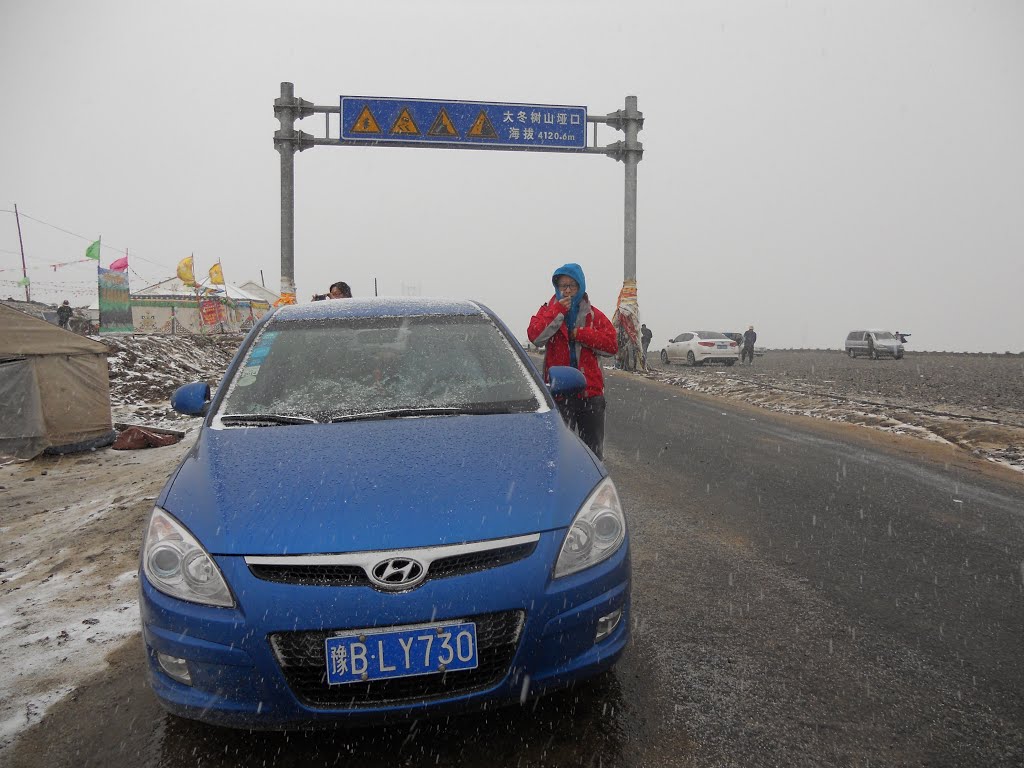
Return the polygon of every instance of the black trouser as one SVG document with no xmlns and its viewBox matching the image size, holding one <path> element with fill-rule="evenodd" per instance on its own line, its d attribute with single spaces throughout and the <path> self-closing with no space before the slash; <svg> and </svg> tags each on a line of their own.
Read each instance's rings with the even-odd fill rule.
<svg viewBox="0 0 1024 768">
<path fill-rule="evenodd" d="M 599 459 L 603 460 L 603 448 L 606 402 L 602 395 L 589 398 L 579 398 L 571 397 L 564 401 L 557 402 L 560 413 L 568 426 L 578 434 Z"/>
<path fill-rule="evenodd" d="M 754 349 L 753 345 L 744 345 L 741 357 L 741 362 L 745 360 L 749 357 L 749 362 L 752 364 L 754 360 Z"/>
</svg>

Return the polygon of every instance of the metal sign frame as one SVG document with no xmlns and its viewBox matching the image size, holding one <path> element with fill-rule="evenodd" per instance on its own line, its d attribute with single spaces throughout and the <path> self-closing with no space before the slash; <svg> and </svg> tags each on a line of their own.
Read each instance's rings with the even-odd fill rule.
<svg viewBox="0 0 1024 768">
<path fill-rule="evenodd" d="M 281 126 L 274 134 L 274 145 L 280 155 L 281 168 L 281 281 L 280 288 L 282 301 L 295 302 L 294 258 L 294 154 L 316 146 L 375 146 L 518 151 L 570 152 L 576 154 L 600 154 L 625 163 L 624 210 L 624 294 L 630 289 L 635 299 L 636 287 L 636 258 L 637 166 L 643 155 L 643 148 L 637 137 L 645 119 L 638 110 L 636 96 L 626 96 L 624 109 L 602 116 L 588 115 L 584 106 L 571 109 L 582 109 L 585 123 L 594 126 L 592 145 L 580 147 L 510 145 L 493 141 L 458 141 L 422 140 L 409 133 L 402 134 L 400 125 L 394 123 L 386 129 L 377 122 L 384 138 L 344 138 L 342 120 L 344 96 L 336 106 L 318 106 L 295 96 L 292 82 L 280 82 L 280 95 L 274 102 L 274 114 Z M 325 137 L 317 138 L 295 128 L 295 122 L 315 114 L 325 114 Z M 625 134 L 624 140 L 604 146 L 597 146 L 597 125 L 602 123 Z M 642 357 L 634 353 L 637 340 L 631 338 L 630 354 L 619 357 L 621 365 L 629 370 L 645 366 Z M 507 106 L 496 102 L 465 102 L 406 99 L 404 104 L 427 103 L 438 105 L 472 104 L 485 106 Z M 339 115 L 339 138 L 330 138 L 330 114 Z M 361 97 L 367 100 L 394 102 L 404 101 L 379 97 Z M 400 129 L 398 134 L 383 134 L 396 126 Z M 634 300 L 633 311 L 638 315 L 638 306 Z M 453 130 L 460 132 L 453 119 Z M 542 107 L 546 105 L 514 105 Z"/>
</svg>

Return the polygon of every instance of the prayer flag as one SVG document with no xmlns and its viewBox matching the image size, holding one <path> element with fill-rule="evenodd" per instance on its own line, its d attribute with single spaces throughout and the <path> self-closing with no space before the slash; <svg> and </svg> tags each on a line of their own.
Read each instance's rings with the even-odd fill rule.
<svg viewBox="0 0 1024 768">
<path fill-rule="evenodd" d="M 211 284 L 224 285 L 224 279 L 220 262 L 213 264 L 209 271 L 210 280 Z"/>
<path fill-rule="evenodd" d="M 193 257 L 189 256 L 181 260 L 177 267 L 177 276 L 186 286 L 193 287 L 197 285 L 194 275 L 193 266 Z"/>
<path fill-rule="evenodd" d="M 124 256 L 116 260 L 109 265 L 109 270 L 120 271 L 126 271 L 128 268 L 128 257 Z"/>
<path fill-rule="evenodd" d="M 86 252 L 86 258 L 96 260 L 100 260 L 100 240 L 97 240 L 87 247 Z"/>
</svg>

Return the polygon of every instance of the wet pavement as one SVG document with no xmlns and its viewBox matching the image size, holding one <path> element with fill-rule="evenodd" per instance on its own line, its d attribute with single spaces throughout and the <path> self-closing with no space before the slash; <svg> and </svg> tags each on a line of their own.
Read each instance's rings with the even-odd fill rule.
<svg viewBox="0 0 1024 768">
<path fill-rule="evenodd" d="M 627 510 L 633 539 L 633 642 L 613 672 L 573 690 L 491 712 L 377 728 L 289 733 L 251 733 L 210 727 L 166 716 L 144 684 L 141 640 L 134 639 L 111 656 L 111 668 L 59 704 L 6 755 L 14 766 L 415 766 L 848 766 L 853 765 L 1018 766 L 1024 763 L 1024 663 L 1019 654 L 1024 618 L 1024 484 L 940 446 L 713 400 L 665 384 L 617 373 L 609 375 L 607 462 Z"/>
</svg>

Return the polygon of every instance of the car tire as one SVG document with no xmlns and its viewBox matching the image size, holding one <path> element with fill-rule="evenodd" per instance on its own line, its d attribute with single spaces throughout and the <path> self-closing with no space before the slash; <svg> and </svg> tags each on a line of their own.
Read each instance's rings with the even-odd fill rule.
<svg viewBox="0 0 1024 768">
<path fill-rule="evenodd" d="M 660 358 L 663 365 L 668 365 L 670 361 L 666 350 L 662 349 L 660 354 Z"/>
<path fill-rule="evenodd" d="M 687 352 L 687 361 L 688 365 L 693 366 L 698 365 L 692 350 Z"/>
<path fill-rule="evenodd" d="M 856 357 L 855 349 L 851 348 L 846 351 L 848 351 L 848 355 L 851 359 L 855 359 Z"/>
<path fill-rule="evenodd" d="M 895 359 L 898 360 L 902 360 L 904 355 L 903 354 L 902 352 L 895 354 Z"/>
</svg>

